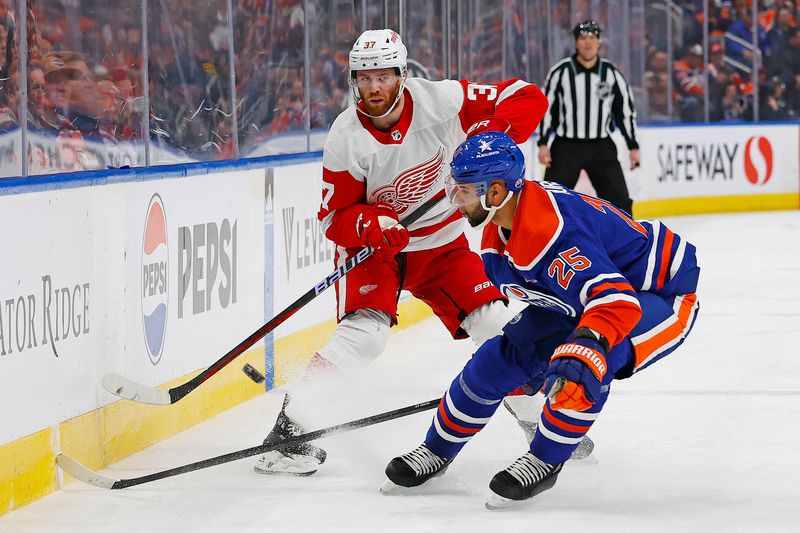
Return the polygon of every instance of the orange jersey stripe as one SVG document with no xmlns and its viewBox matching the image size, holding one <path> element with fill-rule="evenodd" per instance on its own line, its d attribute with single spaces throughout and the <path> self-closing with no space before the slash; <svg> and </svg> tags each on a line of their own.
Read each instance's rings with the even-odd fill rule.
<svg viewBox="0 0 800 533">
<path fill-rule="evenodd" d="M 581 426 L 568 423 L 555 417 L 552 413 L 550 405 L 546 404 L 542 412 L 547 421 L 563 430 L 575 433 L 585 433 L 589 430 L 591 426 Z"/>
<path fill-rule="evenodd" d="M 615 289 L 621 292 L 628 291 L 635 292 L 631 285 L 626 282 L 606 282 L 596 286 L 590 291 L 589 298 L 592 298 L 603 291 L 611 289 Z"/>
<path fill-rule="evenodd" d="M 555 201 L 550 194 L 537 182 L 527 181 L 523 186 L 517 208 L 514 215 L 514 230 L 508 242 L 506 251 L 516 266 L 526 270 L 532 268 L 535 263 L 542 258 L 561 232 L 563 225 L 563 221 Z"/>
<path fill-rule="evenodd" d="M 588 310 L 580 319 L 578 327 L 587 327 L 602 334 L 609 342 L 612 347 L 629 334 L 641 318 L 642 311 L 640 306 L 628 301 L 617 301 L 598 305 Z"/>
<path fill-rule="evenodd" d="M 656 282 L 656 289 L 663 287 L 665 280 L 667 270 L 671 257 L 671 249 L 674 237 L 674 233 L 668 228 L 665 227 L 666 231 L 662 249 L 660 269 Z"/>
<path fill-rule="evenodd" d="M 453 430 L 461 433 L 474 434 L 478 433 L 482 428 L 468 428 L 457 424 L 450 420 L 444 408 L 444 398 L 440 401 L 439 408 L 439 413 L 442 419 L 447 427 Z"/>
<path fill-rule="evenodd" d="M 665 329 L 653 337 L 639 344 L 634 345 L 635 359 L 635 368 L 637 368 L 653 354 L 658 349 L 677 338 L 682 334 L 688 323 L 692 309 L 696 303 L 697 297 L 695 293 L 691 293 L 684 296 L 678 311 L 677 320 Z"/>
</svg>

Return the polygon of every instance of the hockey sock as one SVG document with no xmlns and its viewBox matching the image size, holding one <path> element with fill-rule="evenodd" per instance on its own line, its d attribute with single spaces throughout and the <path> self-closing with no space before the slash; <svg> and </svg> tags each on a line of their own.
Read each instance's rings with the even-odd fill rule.
<svg viewBox="0 0 800 533">
<path fill-rule="evenodd" d="M 530 380 L 530 369 L 525 368 L 520 362 L 519 354 L 504 336 L 498 336 L 484 343 L 465 366 L 461 374 L 453 381 L 442 400 L 426 437 L 425 444 L 433 452 L 443 458 L 452 458 L 478 432 L 484 427 L 509 392 Z"/>
<path fill-rule="evenodd" d="M 482 398 L 473 393 L 465 382 L 463 372 L 454 380 L 442 399 L 425 440 L 426 447 L 439 457 L 449 459 L 455 456 L 471 438 L 483 428 L 500 405 L 501 399 L 488 399 Z"/>
<path fill-rule="evenodd" d="M 604 385 L 601 395 L 601 399 L 585 411 L 580 412 L 566 409 L 556 410 L 552 409 L 550 399 L 546 402 L 540 416 L 539 423 L 535 437 L 531 443 L 530 450 L 536 457 L 549 464 L 563 463 L 569 459 L 572 453 L 578 446 L 598 416 L 608 396 L 608 387 Z"/>
</svg>

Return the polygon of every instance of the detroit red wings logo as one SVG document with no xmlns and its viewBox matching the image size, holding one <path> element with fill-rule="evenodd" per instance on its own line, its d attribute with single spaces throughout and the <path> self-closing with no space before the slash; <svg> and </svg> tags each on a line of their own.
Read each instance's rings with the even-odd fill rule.
<svg viewBox="0 0 800 533">
<path fill-rule="evenodd" d="M 444 161 L 444 148 L 440 147 L 436 154 L 428 161 L 402 172 L 389 184 L 376 189 L 371 195 L 371 203 L 384 203 L 390 205 L 401 215 L 410 207 L 420 202 L 429 192 L 439 177 Z"/>
</svg>

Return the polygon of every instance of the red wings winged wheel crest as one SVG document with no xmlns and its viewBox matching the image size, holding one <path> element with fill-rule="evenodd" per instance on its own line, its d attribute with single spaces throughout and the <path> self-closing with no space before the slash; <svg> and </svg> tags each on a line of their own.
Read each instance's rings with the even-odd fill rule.
<svg viewBox="0 0 800 533">
<path fill-rule="evenodd" d="M 373 203 L 384 203 L 393 207 L 400 216 L 410 207 L 420 202 L 427 195 L 439 176 L 444 162 L 444 148 L 440 147 L 434 156 L 429 160 L 402 172 L 389 184 L 378 188 L 370 195 Z"/>
</svg>

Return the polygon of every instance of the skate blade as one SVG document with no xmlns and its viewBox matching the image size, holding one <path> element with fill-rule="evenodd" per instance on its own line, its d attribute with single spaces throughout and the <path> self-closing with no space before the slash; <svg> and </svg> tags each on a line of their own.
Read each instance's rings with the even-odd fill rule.
<svg viewBox="0 0 800 533">
<path fill-rule="evenodd" d="M 259 464 L 254 465 L 254 471 L 259 474 L 264 475 L 305 477 L 316 473 L 320 464 L 316 459 L 297 456 L 292 457 L 285 457 L 268 466 L 262 466 Z"/>
<path fill-rule="evenodd" d="M 492 492 L 487 499 L 485 505 L 486 509 L 491 510 L 499 510 L 504 509 L 518 505 L 521 501 L 514 500 L 500 496 Z"/>
<path fill-rule="evenodd" d="M 402 494 L 408 492 L 410 488 L 398 485 L 391 481 L 392 480 L 387 479 L 380 489 L 380 493 L 384 495 L 393 495 Z"/>
<path fill-rule="evenodd" d="M 594 466 L 599 464 L 599 460 L 593 454 L 582 458 L 571 457 L 569 461 L 570 466 Z"/>
<path fill-rule="evenodd" d="M 256 466 L 254 469 L 255 472 L 261 475 L 276 476 L 285 476 L 304 477 L 309 476 L 317 472 L 317 469 L 315 468 L 311 470 L 298 471 L 292 470 L 280 470 L 262 469 Z"/>
</svg>

